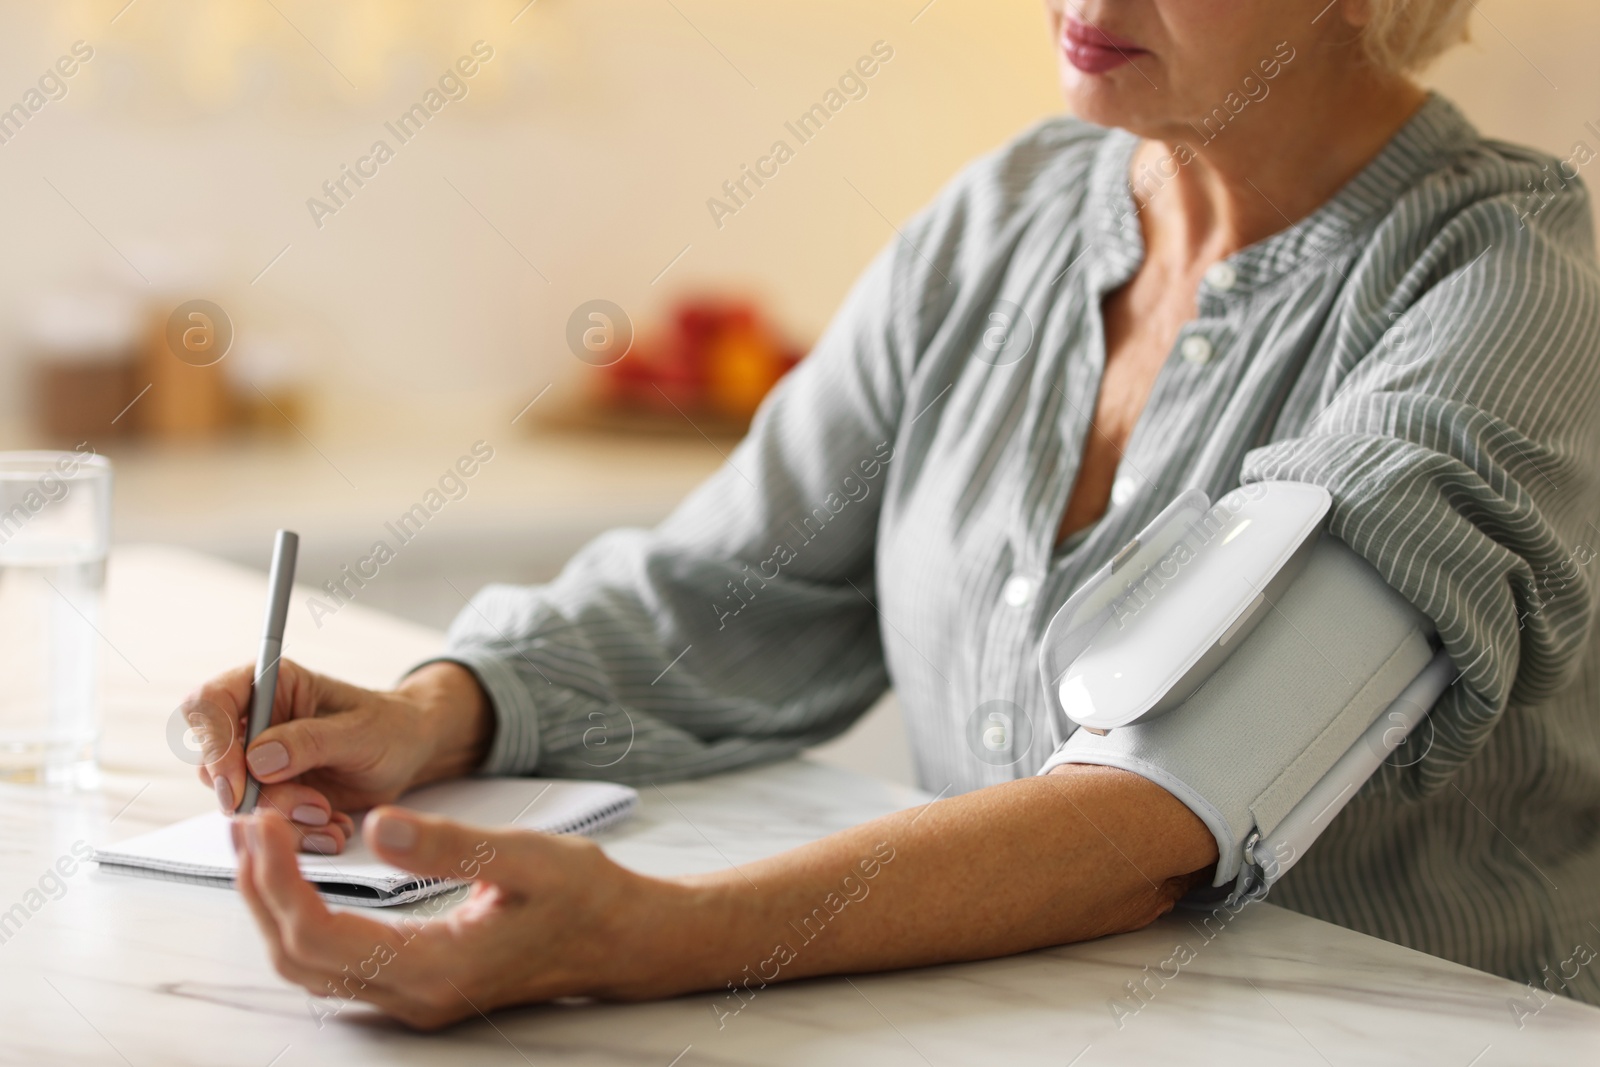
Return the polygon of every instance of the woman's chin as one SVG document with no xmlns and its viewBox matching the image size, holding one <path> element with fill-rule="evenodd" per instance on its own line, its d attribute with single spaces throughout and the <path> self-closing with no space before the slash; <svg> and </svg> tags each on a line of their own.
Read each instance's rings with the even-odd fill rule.
<svg viewBox="0 0 1600 1067">
<path fill-rule="evenodd" d="M 1100 89 L 1085 91 L 1068 91 L 1063 94 L 1067 110 L 1074 116 L 1084 121 L 1106 127 L 1126 127 L 1136 121 L 1137 110 L 1129 106 L 1127 101 L 1118 94 Z"/>
<path fill-rule="evenodd" d="M 1080 119 L 1101 126 L 1131 128 L 1141 124 L 1141 120 L 1148 117 L 1151 101 L 1145 99 L 1152 91 L 1151 86 L 1129 67 L 1125 66 L 1110 74 L 1088 74 L 1063 62 L 1060 78 L 1062 94 L 1068 111 Z M 1129 76 L 1138 79 L 1137 86 L 1128 81 Z"/>
</svg>

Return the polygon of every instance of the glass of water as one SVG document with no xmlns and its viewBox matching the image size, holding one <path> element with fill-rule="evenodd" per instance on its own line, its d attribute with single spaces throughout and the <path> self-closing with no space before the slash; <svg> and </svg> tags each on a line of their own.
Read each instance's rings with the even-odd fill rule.
<svg viewBox="0 0 1600 1067">
<path fill-rule="evenodd" d="M 108 461 L 82 446 L 75 452 L 0 452 L 0 779 L 87 788 L 95 784 L 99 719 L 97 694 L 101 600 L 109 542 L 112 469 Z"/>
</svg>

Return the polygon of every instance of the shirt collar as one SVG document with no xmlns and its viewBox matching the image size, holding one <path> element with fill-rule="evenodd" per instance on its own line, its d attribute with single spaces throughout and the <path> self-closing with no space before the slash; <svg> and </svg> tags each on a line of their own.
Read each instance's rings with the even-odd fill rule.
<svg viewBox="0 0 1600 1067">
<path fill-rule="evenodd" d="M 1424 103 L 1369 163 L 1312 214 L 1226 258 L 1236 275 L 1231 292 L 1242 293 L 1271 282 L 1311 259 L 1328 259 L 1364 234 L 1415 183 L 1480 138 L 1476 129 L 1449 100 L 1431 90 Z M 1109 289 L 1126 281 L 1136 270 L 1144 255 L 1143 239 L 1129 176 L 1130 162 L 1142 139 L 1127 130 L 1114 128 L 1107 131 L 1091 166 L 1086 206 L 1099 255 L 1098 274 L 1102 286 Z"/>
</svg>

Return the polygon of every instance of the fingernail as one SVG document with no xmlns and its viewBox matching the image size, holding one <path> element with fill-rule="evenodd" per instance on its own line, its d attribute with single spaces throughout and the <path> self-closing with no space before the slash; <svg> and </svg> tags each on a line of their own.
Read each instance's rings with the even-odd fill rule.
<svg viewBox="0 0 1600 1067">
<path fill-rule="evenodd" d="M 219 806 L 224 813 L 231 813 L 235 807 L 231 783 L 226 777 L 218 776 L 214 781 L 214 789 Z"/>
<path fill-rule="evenodd" d="M 322 826 L 327 824 L 330 818 L 327 812 L 315 805 L 303 804 L 293 808 L 290 813 L 292 821 L 309 826 Z"/>
<path fill-rule="evenodd" d="M 338 853 L 339 843 L 333 836 L 319 833 L 311 833 L 304 836 L 302 843 L 303 851 L 326 855 L 332 855 Z"/>
<path fill-rule="evenodd" d="M 247 760 L 251 770 L 258 776 L 269 775 L 285 768 L 289 763 L 289 755 L 285 747 L 280 742 L 272 741 L 257 746 L 248 753 Z"/>
<path fill-rule="evenodd" d="M 418 837 L 417 829 L 414 824 L 400 816 L 386 814 L 379 818 L 376 829 L 376 836 L 379 843 L 385 847 L 397 851 L 410 851 L 414 846 Z"/>
<path fill-rule="evenodd" d="M 259 852 L 263 846 L 263 835 L 259 818 L 249 817 L 244 821 L 245 836 L 248 849 L 253 852 Z"/>
<path fill-rule="evenodd" d="M 229 824 L 230 836 L 236 854 L 246 851 L 247 847 L 244 835 L 243 824 L 238 820 L 231 820 Z"/>
</svg>

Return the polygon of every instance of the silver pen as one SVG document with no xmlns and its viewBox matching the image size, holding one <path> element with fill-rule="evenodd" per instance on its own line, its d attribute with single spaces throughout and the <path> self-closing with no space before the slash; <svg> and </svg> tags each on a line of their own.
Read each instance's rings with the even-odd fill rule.
<svg viewBox="0 0 1600 1067">
<path fill-rule="evenodd" d="M 295 573 L 299 535 L 287 530 L 279 530 L 276 535 L 269 578 L 269 596 L 255 673 L 244 750 L 271 724 L 284 633 Z M 242 800 L 237 809 L 238 814 L 250 814 L 255 810 L 261 785 L 250 772 L 246 764 L 247 781 Z"/>
</svg>

